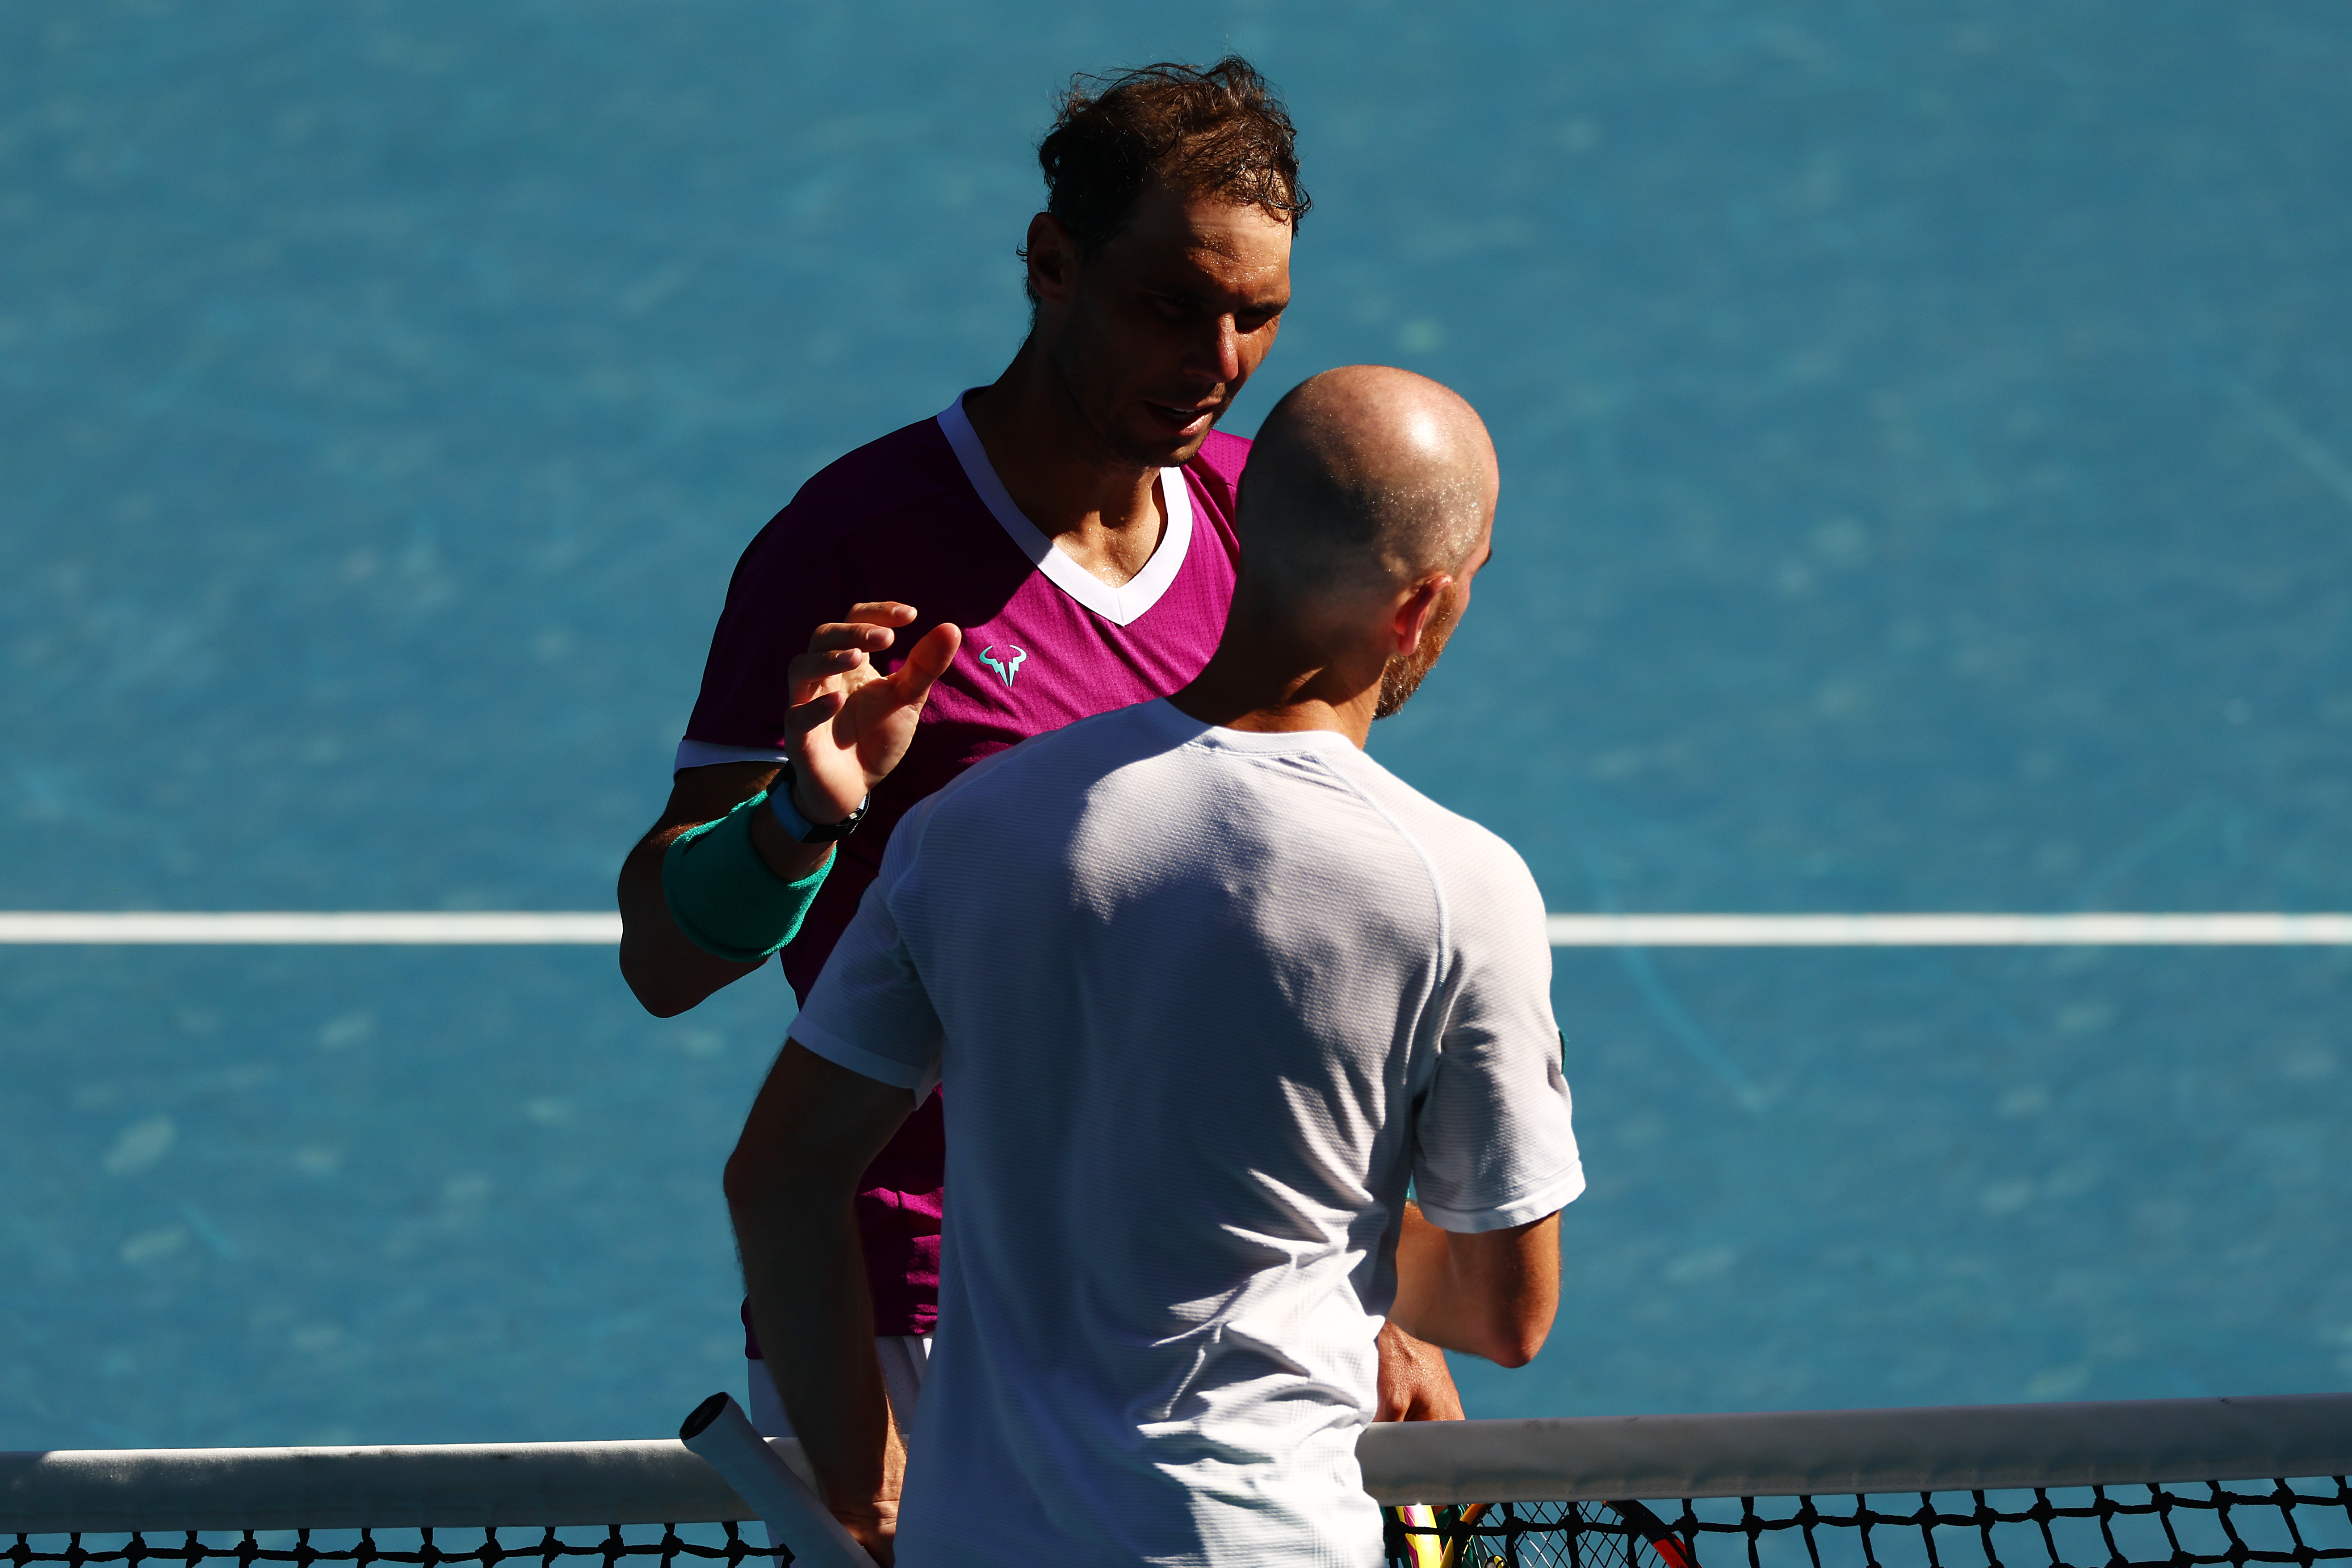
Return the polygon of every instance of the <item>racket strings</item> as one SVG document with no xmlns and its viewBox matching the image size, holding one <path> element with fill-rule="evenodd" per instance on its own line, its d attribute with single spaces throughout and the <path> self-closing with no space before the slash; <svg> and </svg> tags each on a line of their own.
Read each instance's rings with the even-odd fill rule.
<svg viewBox="0 0 2352 1568">
<path fill-rule="evenodd" d="M 1389 1509 L 1390 1562 L 1399 1568 L 1696 1568 L 1696 1554 L 1645 1507 L 1630 1502 L 1473 1505 L 1435 1510 L 1423 1507 Z"/>
</svg>

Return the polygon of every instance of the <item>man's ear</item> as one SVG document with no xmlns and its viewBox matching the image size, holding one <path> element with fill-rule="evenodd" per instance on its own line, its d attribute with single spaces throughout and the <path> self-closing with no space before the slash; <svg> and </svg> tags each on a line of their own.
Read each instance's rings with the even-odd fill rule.
<svg viewBox="0 0 2352 1568">
<path fill-rule="evenodd" d="M 1455 581 L 1451 574 L 1439 574 L 1427 578 L 1412 586 L 1397 605 L 1392 627 L 1395 638 L 1394 654 L 1399 657 L 1411 658 L 1418 652 L 1423 637 L 1433 623 Z"/>
<path fill-rule="evenodd" d="M 1031 218 L 1023 256 L 1026 259 L 1030 287 L 1039 302 L 1059 305 L 1067 303 L 1076 284 L 1077 259 L 1076 246 L 1057 218 L 1048 212 L 1039 212 Z"/>
</svg>

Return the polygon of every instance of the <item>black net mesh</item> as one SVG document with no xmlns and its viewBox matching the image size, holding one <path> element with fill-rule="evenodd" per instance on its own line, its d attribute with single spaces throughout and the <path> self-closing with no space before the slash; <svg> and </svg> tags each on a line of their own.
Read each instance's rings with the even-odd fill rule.
<svg viewBox="0 0 2352 1568">
<path fill-rule="evenodd" d="M 1389 1519 L 1389 1560 L 1402 1568 L 1414 1564 L 1413 1537 L 1435 1541 L 1457 1568 L 2120 1568 L 2263 1563 L 2310 1564 L 2352 1560 L 2352 1489 L 2337 1477 L 2297 1482 L 2179 1484 L 1821 1499 L 1684 1500 L 1676 1510 L 1620 1504 L 1523 1504 L 1443 1510 L 1433 1529 Z"/>
<path fill-rule="evenodd" d="M 2122 1568 L 2352 1562 L 2352 1487 L 2337 1477 L 2315 1480 L 1925 1494 L 1904 1498 L 1687 1500 L 1653 1511 L 1635 1504 L 1507 1504 L 1478 1510 L 1445 1509 L 1427 1529 L 1389 1519 L 1390 1562 L 1414 1568 L 1413 1538 L 1433 1542 L 1454 1568 Z M 589 1528 L 1 1535 L 0 1560 L 16 1568 L 226 1563 L 371 1568 L 375 1564 L 589 1568 L 682 1568 L 700 1563 L 790 1563 L 789 1554 L 770 1552 L 759 1525 L 689 1524 Z"/>
</svg>

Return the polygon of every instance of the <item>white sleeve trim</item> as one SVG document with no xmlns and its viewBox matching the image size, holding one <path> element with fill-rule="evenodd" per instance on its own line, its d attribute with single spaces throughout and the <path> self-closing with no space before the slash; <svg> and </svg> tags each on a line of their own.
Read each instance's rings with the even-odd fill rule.
<svg viewBox="0 0 2352 1568">
<path fill-rule="evenodd" d="M 1565 1170 L 1521 1197 L 1499 1206 L 1477 1209 L 1456 1209 L 1433 1205 L 1423 1196 L 1417 1198 L 1424 1216 L 1442 1230 L 1460 1234 L 1477 1234 L 1516 1226 L 1541 1219 L 1564 1208 L 1585 1190 L 1585 1178 L 1580 1160 L 1573 1161 Z"/>
<path fill-rule="evenodd" d="M 891 1086 L 909 1090 L 919 1104 L 940 1082 L 936 1063 L 915 1068 L 899 1059 L 866 1050 L 814 1024 L 796 1017 L 789 1031 L 789 1037 L 819 1057 L 858 1074 Z"/>
<path fill-rule="evenodd" d="M 679 742 L 673 765 L 674 773 L 692 768 L 740 762 L 769 762 L 781 763 L 787 760 L 787 753 L 781 748 L 759 748 L 730 746 L 686 739 Z"/>
</svg>

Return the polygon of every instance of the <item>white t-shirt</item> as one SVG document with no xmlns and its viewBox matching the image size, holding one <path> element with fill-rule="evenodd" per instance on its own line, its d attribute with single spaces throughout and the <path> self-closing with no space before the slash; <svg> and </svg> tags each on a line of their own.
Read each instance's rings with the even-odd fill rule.
<svg viewBox="0 0 2352 1568">
<path fill-rule="evenodd" d="M 1030 740 L 981 763 L 911 810 L 894 835 L 881 870 L 790 1032 L 808 1048 L 857 1072 L 920 1092 L 943 1080 L 948 1174 L 937 1342 L 915 1424 L 897 1552 L 906 1568 L 949 1563 L 1378 1564 L 1382 1533 L 1353 1452 L 1376 1398 L 1376 1334 L 1393 1296 L 1392 1247 L 1409 1181 L 1427 1217 L 1454 1232 L 1504 1228 L 1557 1212 L 1584 1185 L 1549 996 L 1550 961 L 1539 892 L 1517 855 L 1488 831 L 1427 801 L 1335 732 L 1247 733 L 1205 726 L 1162 701 L 1116 710 Z"/>
</svg>

